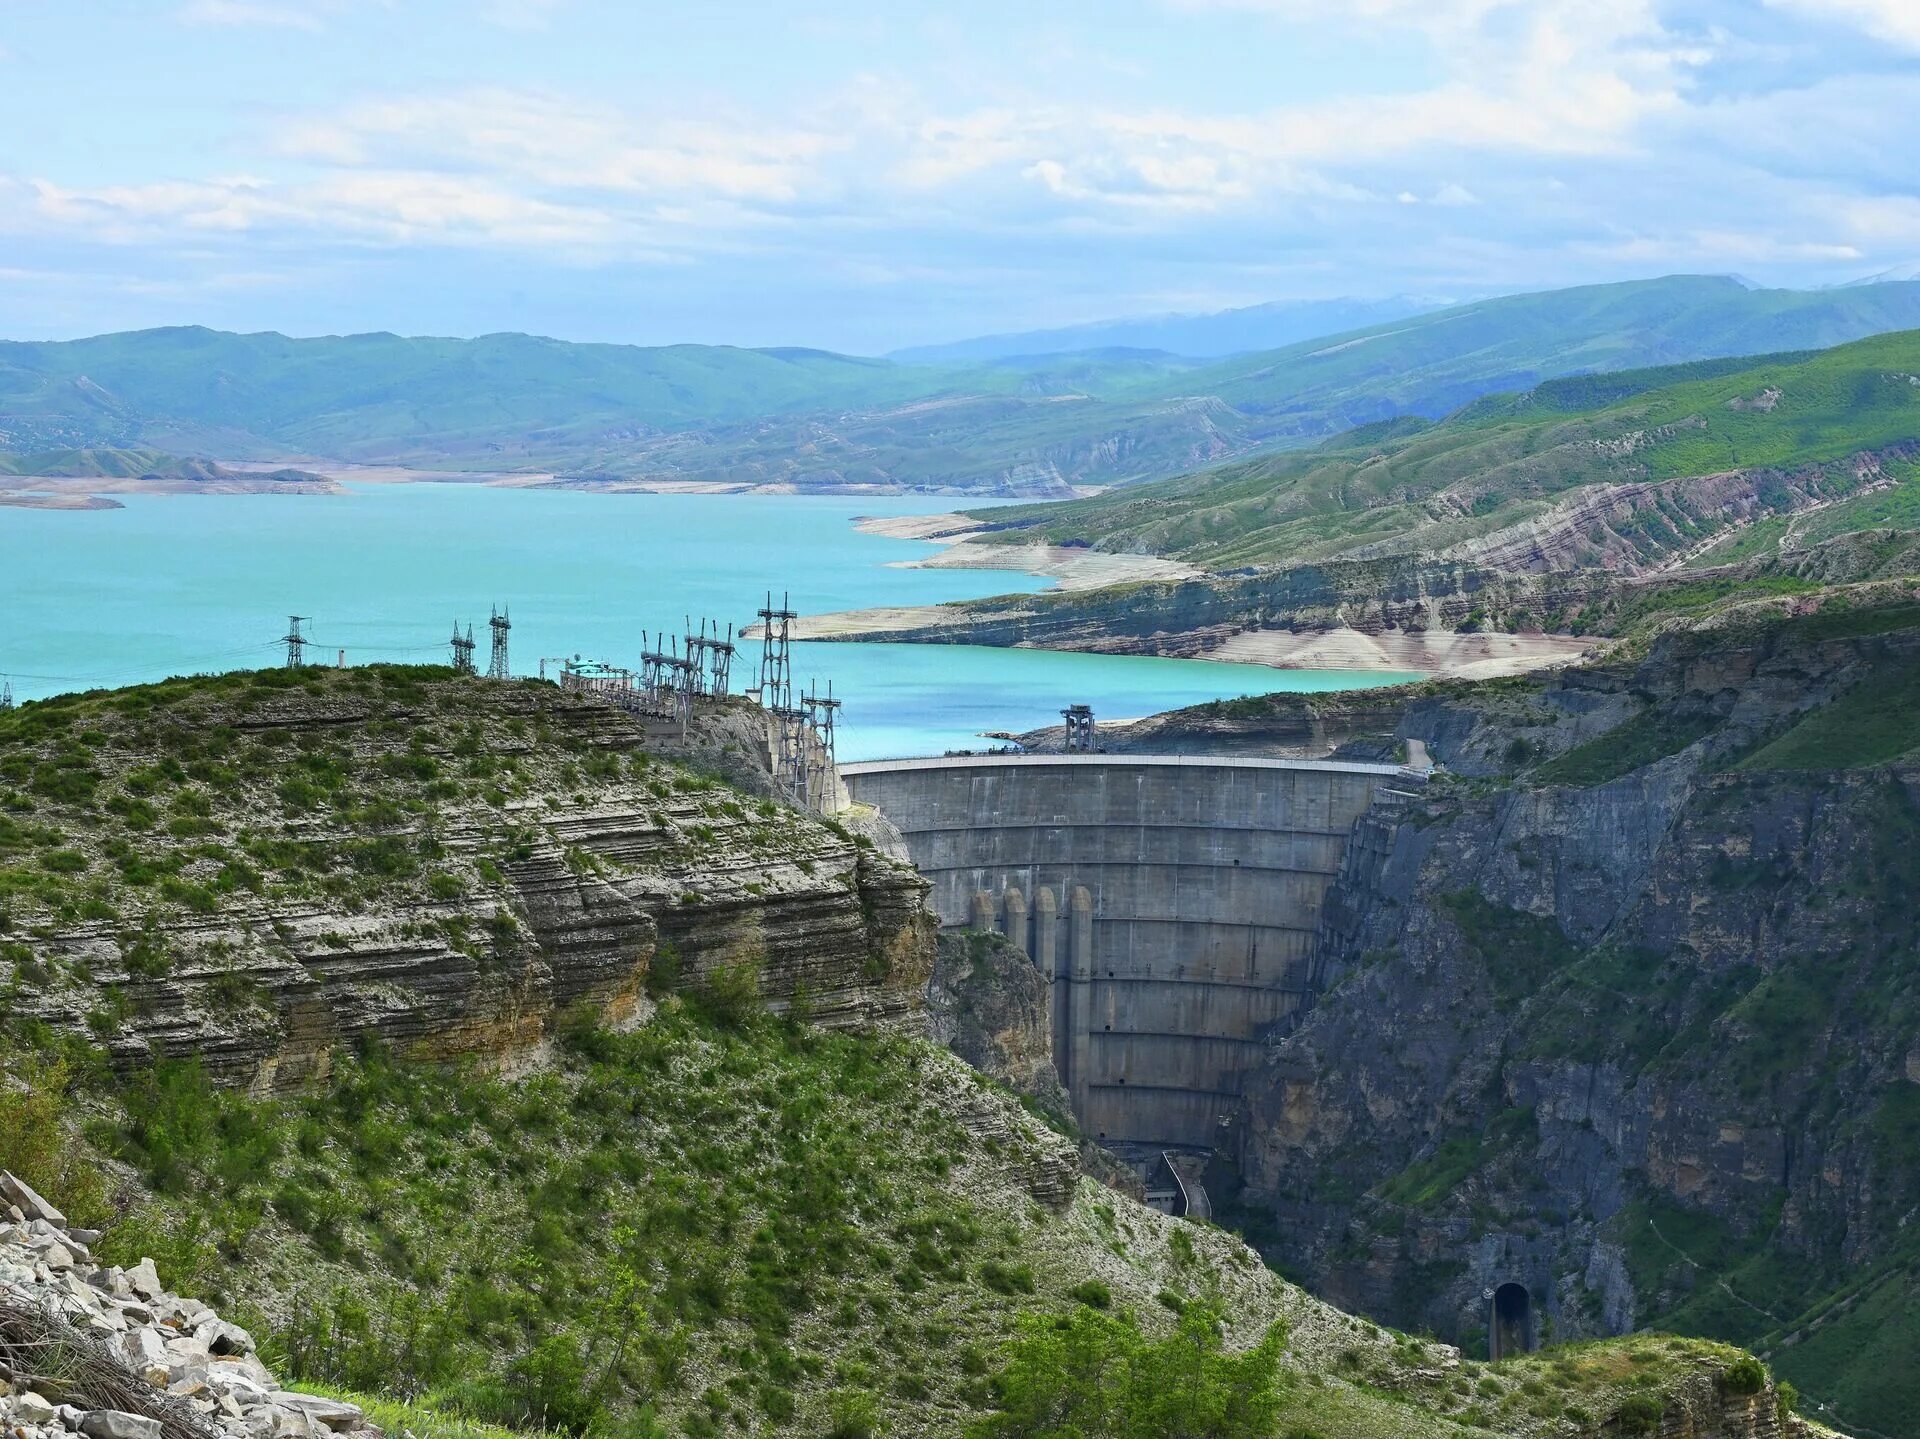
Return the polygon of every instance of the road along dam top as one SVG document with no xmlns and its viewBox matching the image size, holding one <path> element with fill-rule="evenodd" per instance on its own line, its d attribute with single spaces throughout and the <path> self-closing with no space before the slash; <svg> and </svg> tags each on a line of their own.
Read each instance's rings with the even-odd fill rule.
<svg viewBox="0 0 1920 1439">
<path fill-rule="evenodd" d="M 1242 1076 L 1258 1059 L 1261 1032 L 1300 1004 L 1322 904 L 1355 826 L 1378 792 L 1408 782 L 1400 766 L 1255 758 L 983 755 L 851 764 L 841 769 L 852 800 L 878 808 L 902 833 L 943 927 L 1000 928 L 1051 980 L 1054 1055 L 1080 1122 L 1090 1136 L 1141 1159 L 1166 1148 L 1209 1149 L 1240 1098 Z"/>
</svg>

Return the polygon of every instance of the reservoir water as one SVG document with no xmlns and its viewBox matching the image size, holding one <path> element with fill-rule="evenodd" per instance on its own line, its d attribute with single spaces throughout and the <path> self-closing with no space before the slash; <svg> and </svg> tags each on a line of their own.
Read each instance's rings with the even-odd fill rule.
<svg viewBox="0 0 1920 1439">
<path fill-rule="evenodd" d="M 19 698 L 277 662 L 289 613 L 312 616 L 313 660 L 444 662 L 453 623 L 473 623 L 485 664 L 489 605 L 510 606 L 515 672 L 535 673 L 540 657 L 578 654 L 637 667 L 641 629 L 681 628 L 684 615 L 748 624 L 769 586 L 802 613 L 919 603 L 1045 588 L 1046 580 L 1003 572 L 894 568 L 934 547 L 857 532 L 857 515 L 941 513 L 953 500 L 791 496 L 604 495 L 449 484 L 354 485 L 342 496 L 129 497 L 120 511 L 63 511 L 0 507 L 0 666 Z M 929 754 L 976 744 L 981 730 L 1023 730 L 1053 721 L 1067 702 L 1089 702 L 1101 718 L 1133 717 L 1208 699 L 1280 691 L 1322 691 L 1401 682 L 1413 676 L 952 646 L 811 643 L 795 646 L 796 679 L 829 682 L 844 700 L 843 759 Z M 757 676 L 757 643 L 735 661 L 735 689 Z"/>
</svg>

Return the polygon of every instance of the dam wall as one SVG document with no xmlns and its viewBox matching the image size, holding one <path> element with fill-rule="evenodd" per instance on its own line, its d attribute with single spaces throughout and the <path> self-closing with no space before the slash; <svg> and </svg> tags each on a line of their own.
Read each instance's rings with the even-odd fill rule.
<svg viewBox="0 0 1920 1439">
<path fill-rule="evenodd" d="M 1302 1002 L 1321 905 L 1356 823 L 1381 789 L 1406 780 L 1397 765 L 1177 756 L 985 755 L 849 764 L 840 770 L 852 800 L 878 808 L 901 832 L 943 927 L 998 928 L 1049 977 L 1055 1061 L 1085 1132 L 1118 1149 L 1209 1149 L 1239 1100 L 1242 1076 L 1258 1059 L 1262 1032 Z"/>
</svg>

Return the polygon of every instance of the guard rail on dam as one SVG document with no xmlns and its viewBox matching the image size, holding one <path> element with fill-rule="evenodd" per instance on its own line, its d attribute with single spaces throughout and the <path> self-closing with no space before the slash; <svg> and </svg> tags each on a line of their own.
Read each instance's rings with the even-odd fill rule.
<svg viewBox="0 0 1920 1439">
<path fill-rule="evenodd" d="M 982 755 L 848 764 L 840 768 L 852 800 L 878 808 L 903 834 L 913 862 L 932 883 L 931 901 L 943 927 L 999 928 L 1049 976 L 1055 1060 L 1083 1128 L 1115 1148 L 1211 1148 L 1240 1095 L 1243 1074 L 1258 1058 L 1261 1031 L 1299 1006 L 1322 903 L 1356 822 L 1380 790 L 1406 781 L 1407 771 L 1396 765 L 1211 757 Z"/>
</svg>

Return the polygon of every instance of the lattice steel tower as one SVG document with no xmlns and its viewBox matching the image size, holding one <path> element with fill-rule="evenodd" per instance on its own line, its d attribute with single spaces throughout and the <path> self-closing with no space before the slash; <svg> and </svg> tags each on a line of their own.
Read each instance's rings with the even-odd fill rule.
<svg viewBox="0 0 1920 1439">
<path fill-rule="evenodd" d="M 506 680 L 510 678 L 508 651 L 508 636 L 511 626 L 508 612 L 504 609 L 491 614 L 489 622 L 492 639 L 488 678 L 495 680 Z"/>
<path fill-rule="evenodd" d="M 791 623 L 798 616 L 789 606 L 789 596 L 783 593 L 781 609 L 773 609 L 770 590 L 766 607 L 757 613 L 763 624 L 763 651 L 760 680 L 761 704 L 770 709 L 780 710 L 792 708 Z"/>
<path fill-rule="evenodd" d="M 14 698 L 10 679 L 0 679 L 0 712 L 10 711 L 14 706 Z"/>
<path fill-rule="evenodd" d="M 476 644 L 470 624 L 463 635 L 456 620 L 451 636 L 452 666 L 457 675 L 473 675 L 477 672 L 474 657 Z"/>
<path fill-rule="evenodd" d="M 302 624 L 312 618 L 295 615 L 289 615 L 289 631 L 282 639 L 287 647 L 285 664 L 289 668 L 298 668 L 304 665 L 304 648 L 308 641 L 301 629 Z"/>
</svg>

